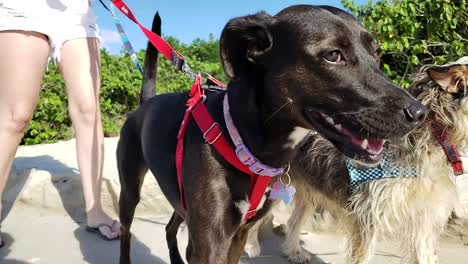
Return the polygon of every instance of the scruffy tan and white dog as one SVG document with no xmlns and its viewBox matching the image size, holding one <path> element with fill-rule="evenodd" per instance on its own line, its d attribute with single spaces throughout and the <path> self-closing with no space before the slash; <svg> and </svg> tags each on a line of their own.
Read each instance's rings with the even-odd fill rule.
<svg viewBox="0 0 468 264">
<path fill-rule="evenodd" d="M 430 125 L 434 117 L 447 129 L 449 142 L 458 150 L 466 149 L 468 142 L 468 57 L 464 57 L 455 63 L 439 66 L 432 65 L 423 67 L 420 73 L 416 75 L 410 91 L 429 107 L 431 112 L 425 124 L 415 130 L 399 141 L 387 143 L 387 150 L 400 167 L 413 166 L 416 170 L 417 177 L 390 178 L 367 181 L 361 184 L 355 192 L 351 192 L 348 171 L 346 165 L 346 157 L 334 148 L 332 144 L 319 136 L 313 136 L 307 140 L 292 167 L 290 173 L 297 191 L 294 203 L 294 209 L 287 225 L 285 247 L 285 251 L 291 263 L 311 263 L 311 254 L 300 247 L 299 235 L 305 220 L 320 206 L 330 212 L 345 225 L 349 233 L 347 244 L 349 263 L 356 264 L 370 263 L 377 239 L 391 237 L 401 239 L 403 252 L 407 263 L 430 264 L 437 263 L 437 243 L 453 211 L 459 204 L 456 182 L 458 176 L 453 176 L 453 171 L 441 146 L 432 132 Z M 260 253 L 257 238 L 258 230 L 252 229 L 246 249 L 250 256 Z M 354 161 L 355 165 L 360 166 L 360 161 Z M 467 163 L 464 170 L 468 170 Z"/>
</svg>

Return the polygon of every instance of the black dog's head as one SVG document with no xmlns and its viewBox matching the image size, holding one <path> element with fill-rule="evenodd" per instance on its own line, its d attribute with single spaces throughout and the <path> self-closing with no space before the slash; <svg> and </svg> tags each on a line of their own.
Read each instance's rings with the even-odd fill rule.
<svg viewBox="0 0 468 264">
<path fill-rule="evenodd" d="M 264 13 L 232 19 L 223 30 L 220 45 L 222 61 L 227 75 L 233 80 L 254 78 L 258 88 L 269 106 L 262 105 L 266 112 L 272 112 L 285 102 L 287 98 L 292 99 L 291 107 L 279 114 L 275 121 L 287 121 L 292 127 L 296 126 L 315 130 L 330 141 L 345 155 L 370 163 L 374 163 L 379 160 L 385 139 L 401 137 L 423 122 L 427 113 L 427 108 L 405 91 L 392 83 L 380 70 L 377 55 L 378 48 L 371 34 L 365 30 L 353 16 L 337 8 L 325 6 L 298 5 L 286 8 L 274 17 Z"/>
</svg>

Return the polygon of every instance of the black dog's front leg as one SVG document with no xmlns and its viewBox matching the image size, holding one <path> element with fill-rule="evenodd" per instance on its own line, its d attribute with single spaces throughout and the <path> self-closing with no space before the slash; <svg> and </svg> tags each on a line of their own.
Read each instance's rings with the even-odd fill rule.
<svg viewBox="0 0 468 264">
<path fill-rule="evenodd" d="M 247 200 L 247 194 L 250 182 L 250 177 L 239 172 L 225 170 L 212 155 L 213 151 L 209 145 L 203 143 L 202 147 L 193 144 L 187 146 L 185 156 L 190 158 L 185 159 L 183 174 L 185 201 L 186 205 L 185 220 L 188 228 L 190 241 L 189 250 L 190 264 L 224 264 L 228 263 L 230 248 L 234 237 L 242 223 L 242 218 L 250 206 Z M 197 137 L 191 141 L 197 141 L 199 132 L 193 134 Z M 198 127 L 189 127 L 187 133 L 194 129 Z M 235 185 L 227 179 L 235 179 Z M 188 142 L 191 137 L 186 137 Z"/>
<path fill-rule="evenodd" d="M 198 228 L 189 227 L 189 231 L 191 240 L 191 251 L 189 263 L 192 264 L 224 264 L 228 263 L 229 252 L 233 238 L 233 234 L 226 232 L 225 227 L 218 225 L 216 226 L 212 226 L 202 231 Z M 200 219 L 202 224 L 205 219 Z"/>
<path fill-rule="evenodd" d="M 189 243 L 190 252 L 188 260 L 190 264 L 222 264 L 231 263 L 230 258 L 230 250 L 235 237 L 240 228 L 242 216 L 238 209 L 235 205 L 232 200 L 225 199 L 212 203 L 207 209 L 206 205 L 210 203 L 196 203 L 200 206 L 189 206 L 188 213 L 186 217 L 186 221 L 189 233 L 190 245 Z M 243 244 L 240 239 L 236 244 Z M 197 210 L 204 206 L 203 210 Z M 238 264 L 239 258 L 236 262 L 231 262 Z"/>
<path fill-rule="evenodd" d="M 247 240 L 248 234 L 249 229 L 253 226 L 254 223 L 249 223 L 240 227 L 238 231 L 234 237 L 233 237 L 229 252 L 228 263 L 229 264 L 238 264 L 241 256 L 244 250 L 245 245 Z"/>
</svg>

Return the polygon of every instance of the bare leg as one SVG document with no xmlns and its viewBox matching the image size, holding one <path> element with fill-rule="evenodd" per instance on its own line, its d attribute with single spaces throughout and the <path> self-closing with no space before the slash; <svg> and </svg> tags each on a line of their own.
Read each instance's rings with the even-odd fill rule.
<svg viewBox="0 0 468 264">
<path fill-rule="evenodd" d="M 59 65 L 66 83 L 69 105 L 69 110 L 76 135 L 76 147 L 79 167 L 82 178 L 83 191 L 86 203 L 87 221 L 89 226 L 93 227 L 102 224 L 107 224 L 112 226 L 112 230 L 107 227 L 101 227 L 101 232 L 109 238 L 114 238 L 120 235 L 120 224 L 113 224 L 113 220 L 103 211 L 101 203 L 101 183 L 103 164 L 103 135 L 99 102 L 100 74 L 100 63 L 99 44 L 97 38 L 83 38 L 68 41 L 64 44 L 61 50 L 61 57 Z"/>
<path fill-rule="evenodd" d="M 49 45 L 46 37 L 40 33 L 17 31 L 4 31 L 0 33 L 0 142 L 2 149 L 0 152 L 0 198 L 4 190 L 5 186 L 18 145 L 31 118 L 38 98 L 42 78 L 46 67 L 49 50 Z M 0 200 L 0 213 L 2 206 Z M 2 240 L 0 236 L 0 244 Z"/>
</svg>

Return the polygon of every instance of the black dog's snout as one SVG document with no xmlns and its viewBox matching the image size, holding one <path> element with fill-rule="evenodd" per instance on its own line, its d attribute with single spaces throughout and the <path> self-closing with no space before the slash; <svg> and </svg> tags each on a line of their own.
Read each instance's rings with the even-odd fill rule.
<svg viewBox="0 0 468 264">
<path fill-rule="evenodd" d="M 427 117 L 428 111 L 427 107 L 422 104 L 419 102 L 415 102 L 408 107 L 404 109 L 403 110 L 405 115 L 408 120 L 409 121 L 414 124 L 417 125 L 421 124 L 425 119 Z"/>
</svg>

